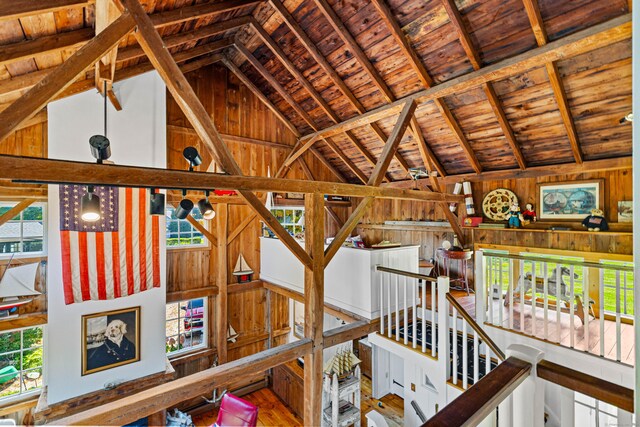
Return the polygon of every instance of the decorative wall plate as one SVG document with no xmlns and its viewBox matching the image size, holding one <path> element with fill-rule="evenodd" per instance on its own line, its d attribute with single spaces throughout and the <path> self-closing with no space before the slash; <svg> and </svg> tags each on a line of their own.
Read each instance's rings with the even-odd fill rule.
<svg viewBox="0 0 640 427">
<path fill-rule="evenodd" d="M 493 190 L 486 194 L 483 200 L 482 205 L 484 215 L 491 220 L 500 221 L 507 220 L 506 216 L 508 215 L 511 205 L 517 202 L 517 196 L 510 190 L 501 188 L 499 189 Z"/>
</svg>

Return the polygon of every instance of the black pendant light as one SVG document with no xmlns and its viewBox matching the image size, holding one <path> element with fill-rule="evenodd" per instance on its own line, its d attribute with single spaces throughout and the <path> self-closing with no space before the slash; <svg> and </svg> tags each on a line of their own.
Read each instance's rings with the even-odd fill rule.
<svg viewBox="0 0 640 427">
<path fill-rule="evenodd" d="M 91 149 L 91 154 L 97 159 L 97 163 L 101 164 L 111 156 L 110 142 L 107 137 L 107 83 L 105 80 L 104 85 L 104 92 L 103 96 L 104 100 L 104 135 L 95 135 L 90 138 L 89 142 Z"/>
<path fill-rule="evenodd" d="M 94 192 L 94 187 L 90 185 L 87 189 L 89 191 L 81 198 L 81 219 L 86 222 L 95 222 L 101 219 L 100 199 Z"/>
<path fill-rule="evenodd" d="M 183 190 L 183 200 L 181 200 L 178 206 L 175 210 L 175 214 L 176 218 L 181 219 L 186 219 L 187 217 L 193 209 L 194 203 L 190 200 L 186 198 L 186 190 Z"/>
<path fill-rule="evenodd" d="M 149 215 L 155 215 L 160 216 L 165 215 L 165 195 L 156 191 L 158 190 L 152 188 L 150 191 L 150 200 Z"/>
<path fill-rule="evenodd" d="M 216 213 L 208 199 L 209 195 L 209 189 L 205 193 L 205 198 L 201 199 L 198 203 L 198 207 L 203 216 L 204 219 L 209 220 L 213 219 L 215 217 Z"/>
</svg>

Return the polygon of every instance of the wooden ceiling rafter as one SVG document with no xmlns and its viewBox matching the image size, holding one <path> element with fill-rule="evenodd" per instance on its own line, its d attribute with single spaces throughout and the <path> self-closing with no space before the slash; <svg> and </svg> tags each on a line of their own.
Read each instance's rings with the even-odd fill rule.
<svg viewBox="0 0 640 427">
<path fill-rule="evenodd" d="M 58 11 L 64 9 L 78 7 L 86 7 L 91 1 L 83 0 L 12 0 L 0 2 L 0 22 L 10 20 L 24 18 L 29 16 Z"/>
<path fill-rule="evenodd" d="M 133 17 L 137 26 L 136 38 L 148 56 L 152 64 L 164 81 L 174 99 L 194 128 L 215 162 L 223 168 L 226 173 L 242 176 L 242 172 L 220 135 L 207 112 L 169 52 L 163 46 L 162 39 L 153 23 L 142 7 L 138 0 L 120 0 L 127 10 Z M 261 218 L 274 233 L 305 266 L 312 266 L 312 261 L 310 257 L 284 228 L 253 192 L 244 190 L 237 191 L 245 201 Z"/>
<path fill-rule="evenodd" d="M 317 91 L 304 75 L 294 65 L 283 50 L 271 37 L 258 21 L 254 17 L 250 17 L 250 23 L 251 27 L 266 46 L 271 50 L 274 55 L 284 66 L 289 72 L 305 89 L 316 103 L 334 123 L 338 123 L 340 120 L 339 116 L 335 113 L 328 103 Z M 352 132 L 348 131 L 344 133 L 350 141 L 361 153 L 369 161 L 373 160 L 375 166 L 375 160 L 369 151 L 360 143 Z M 387 180 L 391 180 L 389 176 Z"/>
<path fill-rule="evenodd" d="M 491 82 L 486 82 L 481 86 L 490 104 L 496 118 L 505 138 L 510 146 L 517 163 L 521 169 L 526 169 L 526 163 L 521 149 L 517 141 L 512 128 L 508 121 L 499 98 Z M 459 40 L 472 66 L 476 71 L 482 68 L 482 62 L 478 51 L 475 47 L 467 30 L 459 10 L 453 0 L 442 0 L 443 5 L 448 15 L 450 21 L 458 33 Z"/>
<path fill-rule="evenodd" d="M 554 95 L 567 135 L 572 153 L 577 164 L 583 163 L 583 156 L 575 123 L 571 111 L 562 79 L 555 61 L 547 61 L 545 66 Z M 537 43 L 540 48 L 548 43 L 548 36 L 544 26 L 544 23 L 537 0 L 522 0 Z"/>
<path fill-rule="evenodd" d="M 360 114 L 366 113 L 365 108 L 349 88 L 303 29 L 280 0 L 268 0 L 271 6 L 282 18 L 293 34 L 337 87 L 340 91 L 348 100 L 351 106 Z M 350 139 L 367 160 L 374 165 L 377 161 L 364 145 L 356 143 L 356 138 Z M 382 144 L 384 144 L 387 137 L 376 123 L 370 123 L 368 125 Z M 404 171 L 408 171 L 409 167 L 406 161 L 399 153 L 395 153 L 395 157 Z M 386 175 L 387 179 L 391 180 L 390 176 Z M 347 136 L 351 135 L 347 132 Z"/>
<path fill-rule="evenodd" d="M 392 36 L 396 41 L 405 57 L 416 73 L 424 88 L 428 89 L 433 86 L 433 80 L 398 23 L 391 10 L 385 2 L 385 0 L 371 0 L 390 31 Z M 482 168 L 472 148 L 462 130 L 459 124 L 442 98 L 435 98 L 433 101 L 440 112 L 445 122 L 452 132 L 454 136 L 462 147 L 467 159 L 477 174 L 482 172 Z M 412 133 L 416 139 L 424 141 L 424 137 L 419 137 L 420 128 L 412 127 Z M 425 167 L 429 167 L 429 161 L 423 157 Z M 392 95 L 387 101 L 392 102 L 396 100 Z"/>
<path fill-rule="evenodd" d="M 238 51 L 278 93 L 312 129 L 317 130 L 318 126 L 306 111 L 289 93 L 266 68 L 237 38 L 234 45 Z M 367 179 L 363 172 L 344 154 L 331 138 L 321 138 L 338 156 L 356 176 L 364 183 Z"/>
<path fill-rule="evenodd" d="M 631 38 L 631 16 L 627 14 L 593 26 L 566 36 L 542 46 L 498 62 L 447 81 L 405 97 L 393 103 L 379 107 L 366 113 L 343 121 L 337 125 L 330 126 L 318 132 L 302 136 L 303 141 L 316 135 L 329 136 L 366 125 L 398 114 L 403 104 L 409 100 L 413 100 L 420 105 L 435 99 L 461 92 L 480 86 L 486 82 L 491 82 L 504 79 L 540 66 L 547 62 L 569 58 Z"/>
</svg>

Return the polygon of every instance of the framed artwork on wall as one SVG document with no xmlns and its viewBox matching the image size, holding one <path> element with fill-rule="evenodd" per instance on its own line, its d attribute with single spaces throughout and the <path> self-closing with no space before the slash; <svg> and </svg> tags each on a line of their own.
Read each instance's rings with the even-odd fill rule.
<svg viewBox="0 0 640 427">
<path fill-rule="evenodd" d="M 633 201 L 618 201 L 618 222 L 630 223 L 633 222 Z"/>
<path fill-rule="evenodd" d="M 140 361 L 140 306 L 131 308 L 86 315 L 82 316 L 82 376 Z"/>
<path fill-rule="evenodd" d="M 581 220 L 590 214 L 591 210 L 595 208 L 603 209 L 604 191 L 604 179 L 598 179 L 597 180 L 566 182 L 568 183 L 550 183 L 538 184 L 538 219 L 543 220 L 563 221 L 564 220 Z"/>
</svg>

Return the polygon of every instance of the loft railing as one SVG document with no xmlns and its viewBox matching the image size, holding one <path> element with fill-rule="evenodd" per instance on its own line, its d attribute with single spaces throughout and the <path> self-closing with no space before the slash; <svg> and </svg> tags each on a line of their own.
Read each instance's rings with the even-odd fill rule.
<svg viewBox="0 0 640 427">
<path fill-rule="evenodd" d="M 632 364 L 634 342 L 632 321 L 633 268 L 623 263 L 604 259 L 600 262 L 583 261 L 566 256 L 551 256 L 525 255 L 485 250 L 476 252 L 476 312 L 478 321 L 510 330 L 617 361 Z"/>
<path fill-rule="evenodd" d="M 544 405 L 545 399 L 545 381 L 560 386 L 560 398 L 559 413 L 555 414 L 554 425 L 575 426 L 577 420 L 584 424 L 584 414 L 580 417 L 576 417 L 576 393 L 580 393 L 593 399 L 617 407 L 618 411 L 615 417 L 615 425 L 632 425 L 634 398 L 633 390 L 543 359 L 543 354 L 534 348 L 515 344 L 507 350 L 507 359 L 470 389 L 451 402 L 425 423 L 422 427 L 457 426 L 509 426 L 536 427 L 545 425 L 545 420 L 549 416 Z"/>
<path fill-rule="evenodd" d="M 377 266 L 380 306 L 380 334 L 419 351 L 440 361 L 439 349 L 447 349 L 448 356 L 443 359 L 443 368 L 448 373 L 447 377 L 452 384 L 465 390 L 478 381 L 505 359 L 505 355 L 468 313 L 449 292 L 449 279 L 445 275 L 436 279 L 416 273 L 381 266 Z"/>
</svg>

